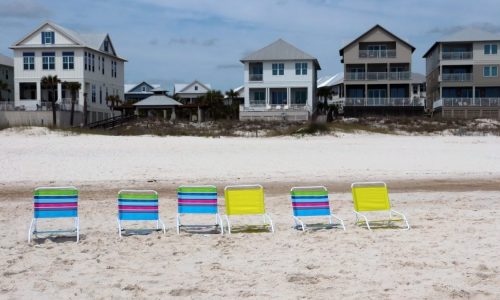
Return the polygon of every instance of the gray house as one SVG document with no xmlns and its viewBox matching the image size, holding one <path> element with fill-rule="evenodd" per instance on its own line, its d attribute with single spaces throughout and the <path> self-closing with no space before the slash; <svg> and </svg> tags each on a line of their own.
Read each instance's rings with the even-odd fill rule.
<svg viewBox="0 0 500 300">
<path fill-rule="evenodd" d="M 137 102 L 146 98 L 154 94 L 152 90 L 160 88 L 160 84 L 150 84 L 144 81 L 138 84 L 125 84 L 124 89 L 125 90 L 124 97 L 125 103 L 127 103 L 131 104 Z"/>
<path fill-rule="evenodd" d="M 466 28 L 448 36 L 446 36 L 435 42 L 423 56 L 426 60 L 427 104 L 434 112 L 445 117 L 468 118 L 500 118 L 500 78 L 498 74 L 500 66 L 500 56 L 499 52 L 500 40 L 500 35 L 473 28 Z"/>
<path fill-rule="evenodd" d="M 424 106 L 423 101 L 416 101 L 411 97 L 412 81 L 412 54 L 415 49 L 411 44 L 377 24 L 339 50 L 344 66 L 344 93 L 345 97 L 344 110 L 345 115 L 356 115 L 368 113 L 422 113 Z"/>
<path fill-rule="evenodd" d="M 2 108 L 2 106 L 6 106 L 12 104 L 13 106 L 14 96 L 14 63 L 13 58 L 0 54 L 0 81 L 7 84 L 7 90 L 0 90 L 0 111 Z"/>
</svg>

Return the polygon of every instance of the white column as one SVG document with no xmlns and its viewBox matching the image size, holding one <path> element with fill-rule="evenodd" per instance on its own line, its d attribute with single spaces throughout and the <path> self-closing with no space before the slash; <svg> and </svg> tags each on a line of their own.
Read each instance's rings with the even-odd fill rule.
<svg viewBox="0 0 500 300">
<path fill-rule="evenodd" d="M 55 102 L 58 102 L 62 104 L 62 83 L 59 82 L 57 85 L 57 101 Z"/>
<path fill-rule="evenodd" d="M 36 84 L 37 88 L 36 93 L 37 100 L 36 98 L 38 104 L 41 105 L 42 98 L 41 94 L 42 96 L 41 87 L 41 83 L 39 80 Z"/>
<path fill-rule="evenodd" d="M 270 90 L 269 88 L 265 88 L 266 92 L 266 109 L 269 105 L 270 107 Z"/>
<path fill-rule="evenodd" d="M 83 82 L 79 83 L 81 84 L 81 90 L 80 88 L 78 98 L 78 102 L 77 104 L 81 105 L 83 108 L 84 101 L 85 85 L 85 83 Z"/>
<path fill-rule="evenodd" d="M 291 105 L 291 89 L 289 86 L 287 89 L 287 106 L 290 107 Z"/>
</svg>

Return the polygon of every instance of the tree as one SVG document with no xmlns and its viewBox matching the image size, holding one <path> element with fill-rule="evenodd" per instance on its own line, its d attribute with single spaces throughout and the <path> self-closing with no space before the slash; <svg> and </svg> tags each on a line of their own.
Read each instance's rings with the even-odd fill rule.
<svg viewBox="0 0 500 300">
<path fill-rule="evenodd" d="M 41 78 L 41 82 L 42 88 L 44 88 L 50 90 L 52 95 L 51 99 L 48 100 L 52 102 L 53 121 L 53 125 L 55 128 L 56 124 L 56 103 L 57 99 L 56 95 L 58 83 L 60 83 L 60 81 L 57 76 L 57 75 L 53 76 L 49 75 L 48 76 L 44 76 Z"/>
<path fill-rule="evenodd" d="M 328 88 L 319 88 L 317 92 L 317 96 L 322 99 L 323 99 L 323 102 L 319 102 L 317 106 L 317 108 L 318 112 L 323 114 L 327 113 L 328 107 L 328 99 L 331 99 L 332 95 L 332 93 L 330 89 Z"/>
<path fill-rule="evenodd" d="M 220 91 L 217 91 L 213 90 L 208 92 L 204 95 L 205 96 L 200 97 L 200 104 L 206 106 L 207 106 L 207 111 L 210 117 L 212 117 L 214 121 L 218 118 L 219 115 L 223 115 L 224 113 L 224 105 L 223 100 L 224 102 L 224 97 Z"/>
<path fill-rule="evenodd" d="M 10 92 L 10 90 L 8 84 L 4 82 L 1 79 L 0 81 L 0 101 L 3 101 L 2 94 L 3 91 Z"/>
<path fill-rule="evenodd" d="M 81 83 L 77 82 L 64 82 L 65 89 L 66 88 L 70 90 L 71 98 L 71 106 L 70 121 L 70 125 L 73 126 L 74 122 L 74 109 L 76 101 L 76 96 L 79 91 L 81 88 Z"/>
<path fill-rule="evenodd" d="M 235 101 L 235 99 L 239 97 L 239 93 L 236 92 L 232 89 L 231 89 L 224 94 L 227 96 L 230 100 L 231 98 L 230 109 L 231 118 L 235 117 L 236 119 L 238 118 L 239 108 L 239 102 Z"/>
<path fill-rule="evenodd" d="M 118 95 L 110 95 L 106 97 L 107 105 L 109 106 L 112 111 L 112 115 L 114 118 L 114 108 L 118 106 L 118 105 L 122 103 L 122 99 L 121 101 Z"/>
</svg>

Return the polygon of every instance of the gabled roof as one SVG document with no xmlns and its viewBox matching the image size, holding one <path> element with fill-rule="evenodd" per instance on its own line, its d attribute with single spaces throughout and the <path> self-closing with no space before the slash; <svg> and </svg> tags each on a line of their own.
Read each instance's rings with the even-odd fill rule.
<svg viewBox="0 0 500 300">
<path fill-rule="evenodd" d="M 463 29 L 462 29 L 451 34 L 446 36 L 441 37 L 440 40 L 436 41 L 423 56 L 425 59 L 428 55 L 439 43 L 454 42 L 470 42 L 493 41 L 500 41 L 500 35 L 493 33 L 474 27 L 468 27 Z"/>
<path fill-rule="evenodd" d="M 190 87 L 196 84 L 197 84 L 203 87 L 207 90 L 211 90 L 211 85 L 202 83 L 197 80 L 195 80 L 192 82 L 187 84 L 183 83 L 175 83 L 174 86 L 174 92 L 175 94 L 182 93 Z"/>
<path fill-rule="evenodd" d="M 128 93 L 140 86 L 144 84 L 148 85 L 151 89 L 155 89 L 160 87 L 160 85 L 158 84 L 150 84 L 144 81 L 138 84 L 126 84 L 124 85 L 124 89 L 125 93 Z M 140 93 L 145 93 L 141 91 Z M 146 93 L 151 93 L 152 92 L 148 92 Z"/>
<path fill-rule="evenodd" d="M 0 65 L 4 65 L 7 66 L 12 67 L 14 66 L 14 62 L 13 58 L 6 56 L 0 53 Z"/>
<path fill-rule="evenodd" d="M 120 60 L 127 61 L 117 55 L 113 45 L 110 38 L 108 34 L 104 33 L 79 33 L 49 21 L 43 23 L 34 30 L 29 33 L 10 47 L 12 49 L 20 47 L 27 47 L 20 44 L 27 39 L 37 32 L 42 28 L 47 25 L 53 28 L 70 40 L 76 44 L 83 47 L 89 48 L 96 51 L 113 56 Z M 102 45 L 107 38 L 110 42 L 112 53 L 105 52 L 100 49 Z"/>
<path fill-rule="evenodd" d="M 343 56 L 344 49 L 359 41 L 361 39 L 373 31 L 377 29 L 379 29 L 383 31 L 392 37 L 411 48 L 412 52 L 414 52 L 416 48 L 404 40 L 400 38 L 377 23 L 376 25 L 371 28 L 367 31 L 352 41 L 347 44 L 339 50 L 340 56 Z"/>
<path fill-rule="evenodd" d="M 344 73 L 342 72 L 340 73 L 338 73 L 332 76 L 326 76 L 322 77 L 317 80 L 317 88 L 327 87 L 331 87 L 342 83 L 344 82 Z"/>
<path fill-rule="evenodd" d="M 316 65 L 318 69 L 321 69 L 318 60 L 314 57 L 290 44 L 282 39 L 278 39 L 278 40 L 263 48 L 256 51 L 241 59 L 241 62 L 254 61 L 279 61 L 302 60 L 312 60 Z"/>
<path fill-rule="evenodd" d="M 133 105 L 137 107 L 161 107 L 175 106 L 179 106 L 183 105 L 179 102 L 165 95 L 161 94 L 154 94 L 145 99 L 138 102 L 134 104 Z"/>
</svg>

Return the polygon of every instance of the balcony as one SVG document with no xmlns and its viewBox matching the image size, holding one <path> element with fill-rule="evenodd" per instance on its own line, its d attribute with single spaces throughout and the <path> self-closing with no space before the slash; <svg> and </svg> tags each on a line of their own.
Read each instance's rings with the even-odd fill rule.
<svg viewBox="0 0 500 300">
<path fill-rule="evenodd" d="M 500 98 L 443 98 L 435 101 L 433 106 L 434 108 L 443 107 L 465 107 L 469 106 L 484 107 L 500 107 Z"/>
<path fill-rule="evenodd" d="M 441 56 L 442 58 L 442 60 L 468 60 L 472 59 L 473 55 L 474 54 L 470 51 L 463 52 L 459 51 L 457 52 L 443 52 Z"/>
<path fill-rule="evenodd" d="M 390 72 L 389 75 L 389 80 L 410 80 L 411 78 L 411 73 L 408 71 L 404 71 L 400 72 Z"/>
<path fill-rule="evenodd" d="M 358 81 L 367 80 L 372 81 L 395 80 L 410 80 L 411 76 L 411 73 L 407 71 L 401 72 L 346 72 L 346 80 Z"/>
<path fill-rule="evenodd" d="M 425 105 L 421 99 L 401 98 L 346 98 L 344 106 L 358 106 L 362 107 L 385 106 L 409 107 L 421 106 Z"/>
<path fill-rule="evenodd" d="M 263 81 L 263 74 L 249 74 L 249 80 L 252 81 Z"/>
<path fill-rule="evenodd" d="M 395 58 L 396 56 L 396 50 L 394 49 L 389 49 L 387 50 L 359 50 L 359 58 Z"/>
<path fill-rule="evenodd" d="M 459 82 L 472 81 L 472 73 L 446 73 L 441 75 L 441 81 L 450 82 Z"/>
<path fill-rule="evenodd" d="M 365 80 L 365 72 L 347 72 L 345 78 L 345 80 L 352 80 L 354 81 Z"/>
</svg>

